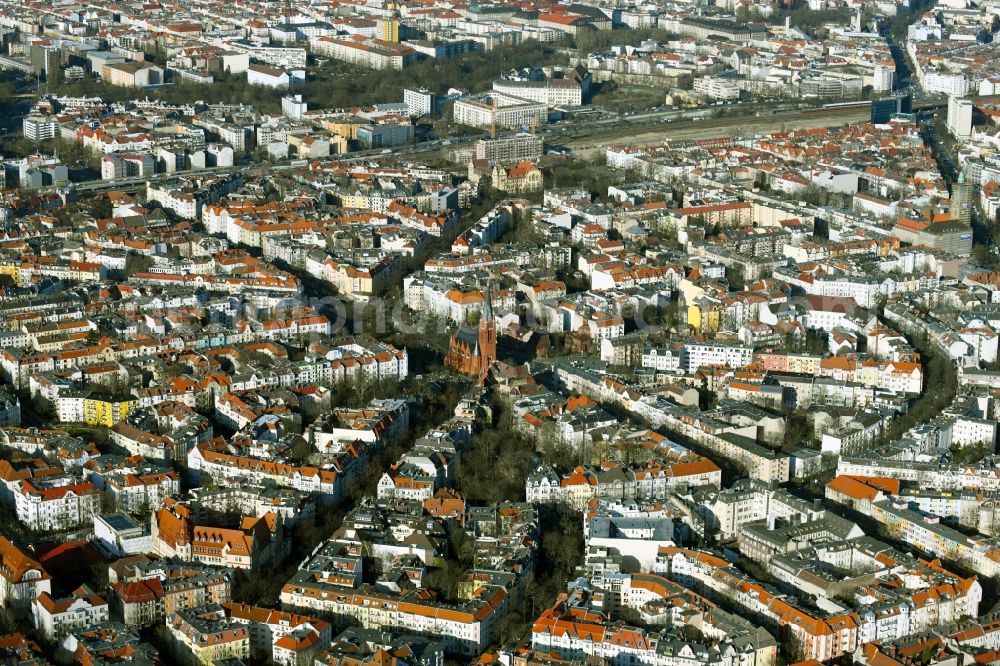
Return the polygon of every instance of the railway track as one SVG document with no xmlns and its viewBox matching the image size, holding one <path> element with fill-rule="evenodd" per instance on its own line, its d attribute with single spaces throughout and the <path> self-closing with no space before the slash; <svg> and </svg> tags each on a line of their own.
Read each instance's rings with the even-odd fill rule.
<svg viewBox="0 0 1000 666">
<path fill-rule="evenodd" d="M 577 153 L 598 150 L 617 143 L 648 144 L 682 138 L 703 138 L 738 135 L 743 136 L 786 130 L 843 125 L 867 120 L 870 116 L 869 108 L 862 106 L 835 108 L 823 108 L 781 113 L 764 117 L 748 116 L 677 120 L 671 123 L 656 122 L 597 130 L 580 136 L 562 138 L 561 143 L 572 149 Z"/>
</svg>

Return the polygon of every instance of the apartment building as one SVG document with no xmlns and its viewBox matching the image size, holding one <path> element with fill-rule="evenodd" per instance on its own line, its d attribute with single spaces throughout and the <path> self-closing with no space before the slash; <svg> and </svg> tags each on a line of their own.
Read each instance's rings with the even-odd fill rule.
<svg viewBox="0 0 1000 666">
<path fill-rule="evenodd" d="M 247 83 L 251 85 L 262 86 L 270 88 L 285 88 L 305 80 L 305 72 L 301 69 L 292 69 L 288 70 L 256 64 L 250 64 L 247 69 Z"/>
<path fill-rule="evenodd" d="M 83 416 L 82 421 L 90 425 L 98 425 L 110 428 L 125 419 L 129 413 L 138 407 L 138 402 L 133 396 L 123 397 L 118 397 L 97 393 L 89 393 L 83 399 Z"/>
<path fill-rule="evenodd" d="M 548 113 L 546 104 L 522 99 L 514 96 L 495 92 L 488 94 L 460 99 L 453 104 L 453 115 L 455 123 L 486 129 L 494 128 L 513 129 L 536 127 L 547 122 Z"/>
<path fill-rule="evenodd" d="M 938 516 L 911 509 L 905 500 L 887 499 L 871 503 L 871 516 L 886 527 L 889 534 L 928 554 L 957 562 L 982 576 L 993 577 L 1000 574 L 1000 544 L 997 539 L 978 536 L 967 536 L 961 532 L 943 524 Z"/>
<path fill-rule="evenodd" d="M 101 71 L 101 78 L 111 85 L 138 88 L 159 85 L 164 82 L 164 70 L 152 63 L 141 61 L 130 61 L 126 62 L 118 62 L 104 65 Z"/>
<path fill-rule="evenodd" d="M 351 257 L 344 260 L 328 256 L 320 267 L 316 267 L 316 276 L 335 286 L 339 294 L 354 301 L 364 302 L 384 293 L 389 287 L 398 282 L 398 277 L 402 270 L 402 263 L 399 255 L 395 253 L 372 252 L 370 258 L 355 252 Z"/>
<path fill-rule="evenodd" d="M 112 585 L 113 603 L 116 615 L 128 626 L 142 627 L 161 622 L 170 614 L 183 609 L 200 607 L 209 604 L 224 604 L 230 601 L 233 578 L 232 570 L 214 568 L 188 563 L 179 564 L 162 561 L 156 561 L 137 566 L 127 580 L 118 581 Z"/>
<path fill-rule="evenodd" d="M 332 624 L 313 617 L 244 604 L 230 602 L 222 605 L 231 621 L 245 626 L 249 635 L 250 643 L 250 658 L 255 659 L 271 659 L 284 666 L 297 666 L 302 652 L 314 652 L 324 649 L 332 639 Z"/>
<path fill-rule="evenodd" d="M 924 90 L 928 93 L 939 93 L 947 95 L 960 97 L 968 94 L 970 86 L 969 81 L 965 74 L 946 72 L 934 70 L 924 72 L 925 68 L 917 67 L 918 78 Z"/>
<path fill-rule="evenodd" d="M 418 117 L 436 115 L 438 111 L 438 97 L 432 92 L 424 88 L 416 89 L 406 88 L 404 91 L 403 103 L 407 105 L 411 115 Z"/>
<path fill-rule="evenodd" d="M 236 479 L 245 479 L 256 483 L 265 482 L 272 482 L 279 486 L 285 486 L 308 492 L 316 492 L 336 500 L 342 496 L 347 475 L 343 469 L 337 468 L 325 469 L 308 466 L 297 466 L 216 451 L 205 445 L 198 445 L 188 453 L 188 468 L 206 472 L 219 483 L 226 483 Z"/>
<path fill-rule="evenodd" d="M 753 360 L 753 347 L 733 343 L 713 342 L 685 342 L 682 346 L 680 352 L 680 368 L 687 373 L 693 373 L 703 366 L 719 366 L 729 368 L 743 368 L 751 364 Z"/>
<path fill-rule="evenodd" d="M 681 34 L 695 37 L 701 39 L 722 38 L 739 43 L 765 36 L 767 31 L 763 25 L 746 22 L 741 22 L 726 18 L 720 18 L 693 16 L 674 21 L 677 27 L 671 26 L 667 29 L 674 29 Z"/>
<path fill-rule="evenodd" d="M 48 277 L 76 282 L 95 282 L 106 278 L 106 269 L 100 264 L 92 262 L 63 260 L 50 257 L 36 257 L 31 260 L 21 262 L 17 269 L 17 281 L 19 286 L 31 286 L 35 281 Z"/>
<path fill-rule="evenodd" d="M 30 612 L 33 601 L 43 594 L 52 594 L 51 577 L 41 564 L 16 546 L 6 536 L 0 535 L 0 575 L 3 579 L 3 583 L 0 587 L 0 603 L 12 608 L 17 616 Z"/>
<path fill-rule="evenodd" d="M 210 566 L 221 566 L 239 569 L 258 570 L 281 554 L 283 531 L 275 515 L 270 512 L 260 517 L 243 517 L 239 529 L 226 528 L 193 524 L 189 508 L 179 503 L 166 507 L 153 513 L 153 550 L 164 557 L 176 557 L 183 561 L 195 561 Z"/>
<path fill-rule="evenodd" d="M 593 659 L 601 659 L 613 664 L 653 664 L 657 666 L 693 666 L 708 663 L 724 666 L 768 666 L 777 660 L 778 643 L 766 630 L 755 627 L 748 621 L 714 607 L 712 603 L 662 576 L 645 574 L 595 576 L 595 582 L 603 587 L 593 593 L 602 595 L 602 607 L 631 609 L 643 620 L 645 628 L 609 620 L 610 614 L 584 603 L 587 594 L 578 590 L 560 594 L 553 606 L 542 611 L 531 627 L 531 647 L 540 654 L 552 655 L 558 660 L 550 663 L 585 663 Z M 657 632 L 652 626 L 666 622 L 665 618 L 657 618 L 653 607 L 663 604 L 682 614 L 698 614 L 704 617 L 704 631 L 715 638 L 710 647 L 699 641 L 686 641 L 680 636 Z"/>
<path fill-rule="evenodd" d="M 565 503 L 577 510 L 583 510 L 594 499 L 622 500 L 637 499 L 663 499 L 679 488 L 702 485 L 721 485 L 721 471 L 713 462 L 706 458 L 691 453 L 674 462 L 661 462 L 644 465 L 623 466 L 609 465 L 595 469 L 585 465 L 563 473 L 551 468 L 541 468 L 527 477 L 525 485 L 527 501 L 539 503 Z"/>
<path fill-rule="evenodd" d="M 229 123 L 215 117 L 209 118 L 192 118 L 192 124 L 207 129 L 218 135 L 221 142 L 231 147 L 234 151 L 245 152 L 253 148 L 253 126 Z"/>
<path fill-rule="evenodd" d="M 493 163 L 509 164 L 516 163 L 526 160 L 535 160 L 542 156 L 543 142 L 540 136 L 528 133 L 519 133 L 512 136 L 478 140 L 475 145 L 475 159 Z"/>
<path fill-rule="evenodd" d="M 506 95 L 544 104 L 549 107 L 581 106 L 583 99 L 583 88 L 579 81 L 569 78 L 563 79 L 547 79 L 543 81 L 526 81 L 503 79 L 494 81 L 492 87 L 495 93 Z"/>
<path fill-rule="evenodd" d="M 734 78 L 728 78 L 713 76 L 706 76 L 695 78 L 692 90 L 713 99 L 724 100 L 738 100 L 740 96 L 740 88 L 739 81 Z"/>
<path fill-rule="evenodd" d="M 829 660 L 854 651 L 858 645 L 858 619 L 854 613 L 830 614 L 809 612 L 795 605 L 793 599 L 777 594 L 726 565 L 725 561 L 697 551 L 670 548 L 661 550 L 663 564 L 658 565 L 671 578 L 705 591 L 709 598 L 716 596 L 731 598 L 733 602 L 762 620 L 777 631 L 786 632 L 795 641 L 797 656 L 803 659 Z"/>
<path fill-rule="evenodd" d="M 280 600 L 288 606 L 351 617 L 367 628 L 395 627 L 400 630 L 428 634 L 439 638 L 447 651 L 468 656 L 478 655 L 493 640 L 495 631 L 506 612 L 507 594 L 503 588 L 483 586 L 476 590 L 474 598 L 459 605 L 448 605 L 424 599 L 415 591 L 401 596 L 370 589 L 357 589 L 340 585 L 305 571 L 294 575 L 282 590 Z"/>
<path fill-rule="evenodd" d="M 344 408 L 336 408 L 328 418 L 318 420 L 311 425 L 307 435 L 315 448 L 322 452 L 334 452 L 356 442 L 363 442 L 370 445 L 380 446 L 395 441 L 404 434 L 409 423 L 410 412 L 408 403 L 403 399 L 390 400 L 372 400 L 367 407 L 362 409 Z"/>
<path fill-rule="evenodd" d="M 948 220 L 929 223 L 900 217 L 892 229 L 893 235 L 903 241 L 915 245 L 920 245 L 940 251 L 947 252 L 966 257 L 970 255 L 972 250 L 972 231 L 970 225 L 956 220 Z"/>
<path fill-rule="evenodd" d="M 437 487 L 437 475 L 428 473 L 425 469 L 417 465 L 404 463 L 396 463 L 382 476 L 378 483 L 376 492 L 379 499 L 389 498 L 402 500 L 423 502 L 432 498 Z"/>
<path fill-rule="evenodd" d="M 167 616 L 167 626 L 179 654 L 198 664 L 214 664 L 228 659 L 247 660 L 251 651 L 249 633 L 243 625 L 227 618 L 224 610 L 218 603 L 205 606 L 180 610 Z"/>
<path fill-rule="evenodd" d="M 948 102 L 947 125 L 947 130 L 957 139 L 968 139 L 971 135 L 972 130 L 973 108 L 973 104 L 971 99 L 955 96 L 950 96 Z"/>
<path fill-rule="evenodd" d="M 272 660 L 279 666 L 298 666 L 302 664 L 312 664 L 317 657 L 319 657 L 329 642 L 324 639 L 321 633 L 308 624 L 302 624 L 297 627 L 287 634 L 277 639 L 272 648 Z"/>
<path fill-rule="evenodd" d="M 938 490 L 960 490 L 965 489 L 986 492 L 1000 492 L 1000 476 L 997 472 L 992 459 L 988 458 L 975 465 L 940 464 L 936 462 L 925 462 L 909 460 L 898 460 L 870 457 L 857 457 L 841 456 L 838 462 L 837 473 L 841 475 L 869 477 L 883 477 L 897 479 L 904 482 L 918 484 Z"/>
<path fill-rule="evenodd" d="M 157 650 L 150 644 L 140 639 L 138 633 L 116 621 L 110 621 L 100 624 L 90 626 L 73 631 L 64 638 L 61 647 L 70 654 L 81 664 L 100 664 L 119 659 L 121 655 L 127 655 L 133 664 L 153 664 L 159 657 Z"/>
<path fill-rule="evenodd" d="M 52 116 L 30 115 L 24 118 L 22 122 L 22 132 L 26 138 L 32 141 L 42 141 L 55 138 L 58 132 L 59 123 L 56 117 Z"/>
<path fill-rule="evenodd" d="M 175 472 L 164 472 L 162 473 L 136 474 L 129 473 L 111 476 L 105 482 L 105 491 L 118 511 L 136 513 L 145 508 L 151 509 L 160 505 L 163 500 L 169 497 L 176 496 L 180 490 L 180 478 Z"/>
<path fill-rule="evenodd" d="M 366 36 L 361 34 L 353 34 L 343 36 L 314 38 L 309 42 L 314 53 L 375 70 L 401 70 L 417 61 L 421 57 L 415 49 L 404 44 Z"/>
<path fill-rule="evenodd" d="M 191 179 L 182 179 L 178 182 L 166 182 L 158 185 L 147 181 L 146 193 L 147 199 L 157 202 L 164 208 L 171 210 L 180 217 L 193 220 L 200 219 L 203 207 L 236 190 L 242 185 L 242 174 L 226 177 L 215 177 Z M 241 147 L 234 143 L 232 147 L 236 150 L 244 150 L 245 146 Z"/>
<path fill-rule="evenodd" d="M 170 436 L 154 434 L 138 428 L 126 422 L 118 422 L 110 429 L 110 437 L 113 442 L 127 450 L 133 455 L 141 455 L 146 459 L 167 461 L 179 459 L 186 455 L 186 448 L 182 448 L 180 439 L 175 442 Z"/>
<path fill-rule="evenodd" d="M 788 480 L 790 472 L 790 460 L 788 456 L 771 450 L 757 442 L 757 426 L 739 425 L 723 421 L 710 413 L 699 413 L 695 410 L 687 408 L 675 410 L 655 419 L 669 431 L 680 433 L 743 468 L 750 477 L 765 481 L 782 483 Z"/>
<path fill-rule="evenodd" d="M 130 178 L 136 178 L 155 174 L 156 163 L 152 155 L 110 154 L 104 156 L 101 161 L 101 176 L 103 180 L 112 180 Z"/>
<path fill-rule="evenodd" d="M 306 67 L 307 61 L 307 50 L 301 47 L 274 45 L 266 43 L 239 39 L 241 40 L 227 40 L 222 44 L 235 52 L 247 54 L 252 59 L 273 67 L 302 69 Z"/>
<path fill-rule="evenodd" d="M 963 446 L 973 444 L 986 444 L 993 449 L 997 440 L 998 422 L 991 420 L 961 416 L 956 418 L 951 422 L 950 435 L 952 445 Z"/>
<path fill-rule="evenodd" d="M 47 592 L 43 592 L 32 603 L 33 626 L 47 636 L 56 637 L 61 636 L 75 629 L 84 628 L 108 621 L 109 617 L 109 603 L 84 584 L 63 598 L 54 598 Z"/>
<path fill-rule="evenodd" d="M 371 347 L 365 347 L 356 343 L 349 343 L 325 351 L 325 358 L 330 364 L 333 381 L 341 381 L 360 374 L 381 380 L 389 379 L 402 381 L 408 376 L 409 362 L 407 349 L 399 350 L 392 346 L 379 343 Z"/>
<path fill-rule="evenodd" d="M 62 485 L 49 485 L 37 480 L 32 481 L 24 480 L 19 482 L 15 495 L 15 509 L 18 519 L 28 528 L 34 530 L 52 530 L 56 531 L 72 529 L 85 524 L 90 524 L 94 516 L 100 513 L 101 499 L 99 491 L 90 482 Z"/>
</svg>

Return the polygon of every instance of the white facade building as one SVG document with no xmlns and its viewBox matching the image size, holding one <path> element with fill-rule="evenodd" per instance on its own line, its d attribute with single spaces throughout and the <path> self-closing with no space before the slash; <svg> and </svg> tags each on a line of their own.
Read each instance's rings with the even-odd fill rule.
<svg viewBox="0 0 1000 666">
<path fill-rule="evenodd" d="M 48 592 L 42 592 L 39 597 L 32 602 L 32 615 L 35 628 L 42 632 L 47 636 L 56 637 L 61 636 L 73 630 L 90 627 L 109 620 L 109 604 L 84 584 L 65 598 L 59 599 L 52 598 Z"/>
<path fill-rule="evenodd" d="M 547 123 L 547 104 L 540 102 L 535 102 L 494 92 L 488 95 L 480 96 L 476 99 L 469 98 L 456 101 L 453 108 L 454 119 L 456 123 L 483 128 L 491 128 L 518 129 Z"/>
<path fill-rule="evenodd" d="M 971 99 L 954 96 L 950 96 L 948 104 L 947 129 L 955 137 L 961 139 L 966 139 L 971 136 L 972 126 L 973 105 Z"/>
<path fill-rule="evenodd" d="M 15 493 L 15 508 L 18 519 L 26 526 L 34 530 L 62 530 L 74 528 L 91 521 L 92 517 L 100 512 L 101 501 L 100 494 L 89 482 L 73 485 L 69 485 L 46 488 L 36 488 L 30 481 L 21 481 Z"/>
</svg>

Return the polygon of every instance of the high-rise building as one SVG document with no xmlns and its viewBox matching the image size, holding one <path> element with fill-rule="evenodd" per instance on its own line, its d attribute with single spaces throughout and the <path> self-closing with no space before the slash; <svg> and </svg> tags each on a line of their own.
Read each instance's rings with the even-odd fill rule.
<svg viewBox="0 0 1000 666">
<path fill-rule="evenodd" d="M 874 67 L 873 80 L 873 90 L 876 92 L 887 92 L 892 90 L 895 80 L 895 70 L 893 66 L 878 64 Z"/>
<path fill-rule="evenodd" d="M 33 141 L 38 141 L 52 139 L 56 136 L 59 130 L 59 124 L 57 119 L 51 116 L 31 115 L 24 118 L 22 122 L 23 133 L 26 138 Z"/>
<path fill-rule="evenodd" d="M 58 47 L 45 45 L 31 45 L 29 55 L 33 73 L 44 77 L 45 81 L 56 82 L 59 80 L 61 61 L 61 52 Z"/>
<path fill-rule="evenodd" d="M 964 224 L 971 224 L 972 212 L 972 185 L 965 180 L 964 171 L 959 177 L 958 181 L 953 185 L 951 199 L 951 214 L 952 220 L 960 222 Z"/>
<path fill-rule="evenodd" d="M 404 89 L 403 101 L 408 106 L 410 114 L 417 117 L 435 115 L 438 109 L 438 100 L 436 95 L 432 92 L 424 88 L 416 89 Z"/>
<path fill-rule="evenodd" d="M 399 39 L 399 19 L 393 16 L 378 19 L 378 27 L 379 39 L 388 42 L 398 43 Z"/>
<path fill-rule="evenodd" d="M 912 97 L 909 95 L 902 95 L 873 100 L 871 106 L 871 122 L 874 124 L 884 124 L 889 122 L 893 115 L 902 113 L 907 114 L 912 113 Z"/>
<path fill-rule="evenodd" d="M 396 2 L 391 0 L 385 4 L 385 8 L 388 12 L 386 16 L 378 20 L 377 25 L 379 38 L 388 42 L 399 42 L 399 20 L 400 14 Z"/>
<path fill-rule="evenodd" d="M 308 109 L 308 105 L 302 98 L 302 94 L 295 94 L 286 96 L 282 98 L 282 112 L 285 117 L 296 121 L 301 120 Z"/>
<path fill-rule="evenodd" d="M 949 98 L 947 122 L 947 128 L 950 133 L 957 138 L 967 138 L 971 136 L 973 107 L 971 99 L 953 96 Z"/>
</svg>

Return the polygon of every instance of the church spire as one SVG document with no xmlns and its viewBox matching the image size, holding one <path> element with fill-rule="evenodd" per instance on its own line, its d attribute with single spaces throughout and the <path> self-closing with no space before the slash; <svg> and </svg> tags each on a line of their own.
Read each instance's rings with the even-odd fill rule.
<svg viewBox="0 0 1000 666">
<path fill-rule="evenodd" d="M 476 361 L 476 369 L 481 381 L 487 374 L 497 360 L 497 348 L 496 327 L 492 305 L 492 284 L 487 280 L 485 300 L 481 314 L 478 333 L 478 357 Z"/>
<path fill-rule="evenodd" d="M 494 317 L 492 305 L 491 288 L 491 282 L 487 280 L 485 296 L 485 301 L 481 316 L 480 321 L 484 323 L 494 321 Z"/>
</svg>

